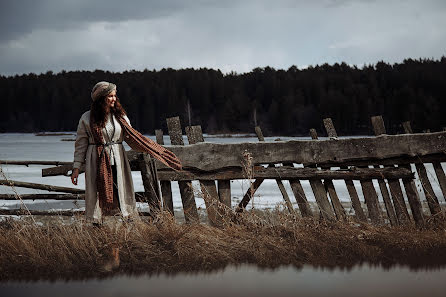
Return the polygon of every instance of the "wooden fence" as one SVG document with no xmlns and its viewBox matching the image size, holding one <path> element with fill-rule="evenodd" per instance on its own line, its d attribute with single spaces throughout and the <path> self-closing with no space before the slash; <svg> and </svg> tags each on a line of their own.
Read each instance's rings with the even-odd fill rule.
<svg viewBox="0 0 446 297">
<path fill-rule="evenodd" d="M 290 213 L 297 216 L 322 218 L 328 220 L 346 220 L 350 214 L 344 209 L 332 180 L 344 180 L 356 219 L 377 224 L 389 223 L 394 226 L 414 223 L 418 226 L 423 226 L 428 218 L 442 218 L 444 213 L 440 205 L 441 198 L 436 195 L 427 174 L 425 163 L 432 163 L 444 199 L 446 195 L 446 176 L 440 162 L 446 162 L 446 132 L 413 134 L 409 121 L 402 124 L 406 134 L 387 135 L 382 116 L 371 117 L 375 137 L 352 138 L 338 138 L 332 119 L 324 119 L 323 123 L 328 136 L 327 140 L 319 140 L 316 131 L 311 128 L 310 133 L 313 140 L 301 140 L 265 142 L 260 126 L 255 128 L 260 143 L 248 143 L 226 144 L 205 143 L 200 126 L 185 127 L 189 145 L 184 145 L 179 117 L 167 118 L 167 126 L 172 146 L 168 146 L 182 161 L 185 170 L 175 172 L 145 154 L 129 151 L 128 155 L 132 169 L 141 172 L 145 192 L 137 193 L 138 200 L 149 202 L 152 209 L 163 209 L 173 213 L 172 180 L 178 182 L 186 222 L 198 221 L 198 213 L 192 186 L 193 179 L 199 181 L 209 220 L 212 225 L 220 225 L 222 217 L 229 212 L 242 212 L 265 179 L 275 180 Z M 235 209 L 231 209 L 231 182 L 235 179 L 249 179 L 254 181 Z M 50 199 L 83 199 L 83 192 L 76 189 L 47 186 L 46 190 L 70 193 L 65 195 L 55 194 Z M 56 167 L 42 169 L 42 176 L 68 175 L 73 164 L 59 162 Z M 301 180 L 309 180 L 317 205 L 317 211 L 311 208 L 301 184 Z M 424 211 L 415 184 L 415 170 L 422 186 L 429 210 Z M 298 206 L 296 210 L 282 182 L 288 180 Z M 360 182 L 365 202 L 364 208 L 354 185 L 354 179 Z M 378 182 L 383 204 L 379 203 L 373 180 Z M 38 199 L 45 194 L 22 195 L 22 199 Z M 157 143 L 163 144 L 163 134 L 161 130 L 156 130 Z M 27 161 L 2 161 L 11 164 L 27 165 Z M 14 182 L 15 186 L 39 187 L 35 184 L 27 185 Z M 0 199 L 13 199 L 13 195 L 1 195 Z M 293 165 L 302 163 L 304 168 Z M 2 210 L 4 214 L 14 212 Z"/>
</svg>

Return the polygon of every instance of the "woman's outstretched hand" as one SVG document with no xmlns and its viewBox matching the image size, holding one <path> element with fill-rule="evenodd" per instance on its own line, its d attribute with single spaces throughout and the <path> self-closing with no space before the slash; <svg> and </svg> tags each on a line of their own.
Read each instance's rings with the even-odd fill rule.
<svg viewBox="0 0 446 297">
<path fill-rule="evenodd" d="M 79 170 L 78 168 L 74 168 L 71 175 L 71 180 L 74 185 L 77 185 L 78 183 Z"/>
</svg>

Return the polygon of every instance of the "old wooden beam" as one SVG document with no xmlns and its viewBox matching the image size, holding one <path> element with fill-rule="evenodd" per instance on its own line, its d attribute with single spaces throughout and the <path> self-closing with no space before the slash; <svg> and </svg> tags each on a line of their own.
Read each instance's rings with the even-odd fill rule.
<svg viewBox="0 0 446 297">
<path fill-rule="evenodd" d="M 190 181 L 179 181 L 179 186 L 183 207 L 186 222 L 189 223 L 194 222 L 198 222 L 199 218 L 192 186 L 192 182 Z M 179 117 L 173 117 L 167 119 L 168 132 L 173 146 L 169 148 L 172 149 L 180 147 L 184 147 L 184 144 L 182 135 L 182 131 Z M 184 167 L 184 161 L 186 156 L 179 156 L 179 157 Z"/>
<path fill-rule="evenodd" d="M 141 156 L 142 158 L 140 162 L 140 167 L 141 175 L 143 183 L 144 191 L 144 196 L 150 207 L 151 211 L 160 211 L 162 204 L 160 196 L 160 190 L 158 182 L 157 174 L 156 165 L 153 159 L 147 154 L 142 154 Z"/>
<path fill-rule="evenodd" d="M 244 196 L 242 200 L 239 204 L 239 208 L 244 205 L 246 206 L 250 199 L 251 199 L 255 192 L 260 186 L 263 181 L 263 179 L 256 179 Z M 295 211 L 281 179 L 282 178 L 277 178 L 275 179 L 284 200 L 288 209 L 291 214 L 295 214 Z M 256 134 L 260 142 L 264 142 L 264 137 L 261 128 L 258 126 L 256 126 L 255 129 Z M 267 166 L 273 168 L 275 167 L 274 163 L 272 163 Z"/>
<path fill-rule="evenodd" d="M 72 162 L 52 161 L 40 161 L 34 160 L 30 161 L 22 160 L 0 160 L 0 164 L 7 165 L 22 165 L 26 166 L 31 165 L 53 165 L 57 166 L 62 165 L 70 165 L 73 163 Z"/>
<path fill-rule="evenodd" d="M 423 163 L 416 163 L 415 165 L 426 199 L 428 203 L 429 209 L 432 215 L 438 215 L 442 211 L 440 206 L 438 197 L 436 196 L 429 179 L 427 175 L 426 169 Z M 405 133 L 413 133 L 411 126 L 410 121 L 407 121 L 402 124 L 404 129 Z M 438 161 L 434 163 L 439 164 Z"/>
<path fill-rule="evenodd" d="M 352 202 L 352 207 L 354 208 L 356 217 L 360 220 L 363 221 L 367 221 L 367 217 L 365 215 L 355 187 L 354 186 L 353 181 L 350 179 L 345 179 L 346 186 L 350 197 Z M 336 138 L 338 136 L 331 118 L 328 118 L 324 120 L 324 126 L 326 130 L 329 137 Z M 312 139 L 317 139 L 317 135 L 315 130 L 312 136 Z M 349 167 L 346 166 L 342 166 L 341 169 L 345 169 Z M 310 129 L 310 133 L 311 135 L 311 130 Z"/>
<path fill-rule="evenodd" d="M 173 202 L 171 183 L 169 180 L 161 180 L 158 176 L 158 180 L 160 180 L 160 185 L 161 193 L 163 204 L 163 210 L 169 212 L 173 215 L 174 215 Z M 159 129 L 155 130 L 157 143 L 161 145 L 164 145 L 163 131 Z M 155 161 L 156 165 L 157 165 L 160 164 Z"/>
<path fill-rule="evenodd" d="M 399 179 L 392 179 L 388 178 L 388 182 L 395 210 L 398 221 L 398 223 L 403 225 L 408 223 L 410 222 L 410 218 L 401 188 Z"/>
<path fill-rule="evenodd" d="M 16 194 L 0 194 L 0 200 L 20 200 L 18 199 L 27 200 L 85 200 L 85 193 L 77 194 L 73 194 L 67 193 L 63 194 L 49 193 L 40 193 L 38 194 L 19 194 L 19 198 Z M 145 192 L 135 192 L 136 201 L 141 202 L 146 202 L 142 199 Z"/>
<path fill-rule="evenodd" d="M 420 199 L 416 190 L 415 185 L 413 179 L 409 179 L 405 178 L 406 179 L 402 179 L 406 192 L 410 206 L 412 211 L 412 215 L 414 219 L 417 226 L 421 226 L 424 225 L 424 218 L 422 212 L 421 204 Z M 384 122 L 381 116 L 378 116 L 371 119 L 375 130 L 383 131 L 385 134 L 385 129 Z M 405 165 L 398 165 L 410 170 L 410 163 Z M 388 212 L 389 215 L 389 209 Z"/>
<path fill-rule="evenodd" d="M 413 219 L 414 217 L 415 224 L 419 227 L 420 227 L 424 226 L 425 222 L 424 215 L 423 215 L 421 202 L 413 179 L 411 179 L 403 178 L 402 180 L 404 185 L 409 204 L 411 208 Z M 410 165 L 401 165 L 404 167 L 410 170 Z"/>
<path fill-rule="evenodd" d="M 214 180 L 199 180 L 201 190 L 203 197 L 204 202 L 205 200 L 206 209 L 209 221 L 212 226 L 220 226 L 222 223 L 222 218 L 219 212 L 219 199 L 217 189 Z M 202 133 L 201 126 L 186 126 L 186 132 L 189 144 L 194 144 L 200 142 L 205 142 Z"/>
<path fill-rule="evenodd" d="M 365 168 L 351 167 L 347 169 L 332 170 L 328 169 L 307 168 L 290 167 L 286 166 L 276 167 L 269 167 L 255 166 L 252 172 L 252 178 L 259 179 L 343 179 L 362 180 L 382 178 L 413 178 L 414 174 L 409 170 L 402 168 L 389 167 L 383 168 Z M 194 180 L 223 180 L 246 179 L 246 175 L 242 168 L 227 168 L 217 171 L 209 172 L 192 170 L 186 171 L 158 170 L 158 178 L 161 180 L 175 181 Z"/>
<path fill-rule="evenodd" d="M 446 201 L 446 176 L 444 171 L 440 162 L 433 162 L 433 166 L 440 186 L 440 188 L 443 194 L 443 197 Z"/>
<path fill-rule="evenodd" d="M 325 188 L 321 180 L 319 179 L 310 179 L 309 181 L 319 209 L 321 217 L 328 220 L 334 220 L 336 219 L 336 215 L 332 208 L 328 199 L 328 196 Z M 317 140 L 317 134 L 310 131 L 310 134 L 313 140 Z M 314 166 L 309 165 L 315 169 L 316 169 L 315 166 Z"/>
<path fill-rule="evenodd" d="M 231 181 L 229 180 L 217 180 L 218 193 L 220 202 L 224 205 L 230 208 L 232 207 L 231 198 Z"/>
<path fill-rule="evenodd" d="M 0 209 L 0 215 L 8 215 L 25 216 L 29 215 L 38 216 L 83 216 L 85 213 L 85 211 L 75 210 L 49 210 L 45 211 L 39 210 L 34 210 L 12 209 Z M 141 216 L 151 216 L 152 214 L 148 212 L 139 212 L 140 217 Z"/>
<path fill-rule="evenodd" d="M 329 194 L 331 202 L 337 218 L 339 220 L 345 220 L 346 218 L 346 214 L 344 209 L 335 190 L 333 183 L 331 179 L 325 179 L 324 181 L 324 185 L 326 188 Z M 333 138 L 337 138 L 338 136 L 332 120 L 331 118 L 327 118 L 323 119 L 324 126 L 327 132 L 328 137 Z"/>
<path fill-rule="evenodd" d="M 156 142 L 159 144 L 164 145 L 163 131 L 160 129 L 156 129 L 155 132 L 156 138 Z"/>
<path fill-rule="evenodd" d="M 376 161 L 394 157 L 420 157 L 431 154 L 443 154 L 446 149 L 446 131 L 426 134 L 394 135 L 385 135 L 372 138 L 359 138 L 315 141 L 299 140 L 271 142 L 226 144 L 208 143 L 202 143 L 186 146 L 176 146 L 168 147 L 181 159 L 184 168 L 195 168 L 207 171 L 215 170 L 226 167 L 239 167 L 245 151 L 250 153 L 255 164 L 263 164 L 291 162 L 305 164 L 343 164 L 347 162 L 360 160 L 378 164 Z"/>
<path fill-rule="evenodd" d="M 0 185 L 29 188 L 36 189 L 45 190 L 55 192 L 63 192 L 68 193 L 79 194 L 84 193 L 84 190 L 80 189 L 50 185 L 44 184 L 25 182 L 21 181 L 7 180 L 0 180 Z"/>
<path fill-rule="evenodd" d="M 378 182 L 385 206 L 387 215 L 389 219 L 391 225 L 394 226 L 398 225 L 398 222 L 395 210 L 384 179 L 379 177 Z M 372 125 L 375 135 L 377 136 L 381 135 L 386 134 L 386 130 L 382 116 L 375 116 L 371 118 Z"/>
</svg>

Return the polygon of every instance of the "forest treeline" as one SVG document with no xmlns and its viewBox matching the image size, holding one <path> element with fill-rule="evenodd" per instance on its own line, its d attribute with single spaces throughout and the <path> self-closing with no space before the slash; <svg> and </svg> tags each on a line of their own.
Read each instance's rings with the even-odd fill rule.
<svg viewBox="0 0 446 297">
<path fill-rule="evenodd" d="M 167 132 L 165 118 L 179 115 L 183 125 L 201 125 L 205 133 L 253 133 L 255 123 L 261 126 L 265 135 L 308 135 L 309 128 L 316 128 L 322 136 L 322 118 L 331 117 L 340 135 L 371 134 L 370 116 L 383 115 L 389 134 L 402 132 L 401 123 L 410 119 L 415 133 L 427 129 L 438 131 L 446 126 L 446 56 L 438 60 L 424 59 L 406 59 L 403 63 L 391 64 L 383 62 L 358 68 L 344 63 L 331 65 L 327 64 L 300 69 L 294 66 L 286 70 L 277 70 L 271 67 L 257 68 L 248 73 L 239 74 L 235 73 L 223 74 L 220 70 L 206 69 L 171 69 L 135 71 L 116 73 L 105 71 L 63 71 L 56 74 L 50 71 L 41 75 L 32 74 L 9 76 L 0 76 L 1 101 L 0 132 L 75 131 L 82 113 L 91 107 L 90 91 L 93 85 L 102 80 L 114 82 L 118 87 L 118 96 L 128 113 L 133 126 L 144 133 L 153 134 L 155 129 L 162 129 Z"/>
</svg>

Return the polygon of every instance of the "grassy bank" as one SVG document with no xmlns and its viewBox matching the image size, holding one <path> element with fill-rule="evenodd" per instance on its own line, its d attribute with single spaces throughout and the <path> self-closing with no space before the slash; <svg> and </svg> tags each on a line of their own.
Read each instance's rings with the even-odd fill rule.
<svg viewBox="0 0 446 297">
<path fill-rule="evenodd" d="M 255 213 L 245 213 L 235 217 L 236 223 L 227 223 L 222 229 L 203 224 L 181 224 L 168 214 L 161 214 L 155 220 L 127 223 L 112 219 L 100 227 L 94 227 L 80 220 L 69 224 L 53 223 L 43 227 L 28 222 L 7 220 L 0 223 L 0 280 L 80 278 L 108 276 L 117 273 L 169 273 L 212 270 L 223 268 L 227 265 L 248 263 L 273 268 L 282 265 L 293 265 L 300 266 L 306 264 L 328 267 L 351 267 L 360 263 L 378 264 L 387 266 L 399 264 L 417 268 L 439 267 L 446 264 L 446 238 L 445 228 L 437 222 L 435 226 L 419 230 L 414 227 L 403 227 L 375 226 L 353 222 L 341 223 L 330 223 L 311 220 L 297 219 L 278 211 Z"/>
</svg>

